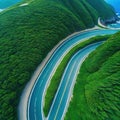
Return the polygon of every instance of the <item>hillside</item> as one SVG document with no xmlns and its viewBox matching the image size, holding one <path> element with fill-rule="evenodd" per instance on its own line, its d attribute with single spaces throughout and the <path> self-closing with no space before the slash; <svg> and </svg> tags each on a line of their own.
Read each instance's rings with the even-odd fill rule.
<svg viewBox="0 0 120 120">
<path fill-rule="evenodd" d="M 95 9 L 93 4 L 87 2 L 87 0 L 33 0 L 35 1 L 30 0 L 26 0 L 29 4 L 26 6 L 19 6 L 19 3 L 10 9 L 2 12 L 0 15 L 0 70 L 0 120 L 17 120 L 17 108 L 19 101 L 20 96 L 26 84 L 30 79 L 32 75 L 36 68 L 46 56 L 48 53 L 57 43 L 68 35 L 76 31 L 79 31 L 87 28 L 92 27 L 97 23 L 97 19 L 99 16 L 105 19 L 112 18 L 115 14 L 111 8 L 102 0 L 101 7 L 102 9 L 103 2 L 106 6 L 103 13 L 99 13 L 99 9 Z M 98 0 L 93 0 L 95 1 L 99 4 Z"/>
<path fill-rule="evenodd" d="M 107 5 L 106 7 L 106 4 L 103 0 L 99 0 L 99 5 L 97 0 L 86 0 L 91 6 L 92 4 L 92 7 L 100 14 L 98 15 L 104 19 L 106 19 L 106 16 L 109 16 L 109 19 L 112 13 L 113 15 L 114 11 L 114 7 L 113 9 L 111 5 Z M 105 12 L 105 8 L 107 10 L 111 10 L 109 12 Z"/>
<path fill-rule="evenodd" d="M 69 119 L 80 120 L 119 120 L 120 116 L 120 46 L 120 33 L 117 33 L 111 37 L 101 46 L 94 51 L 85 61 L 82 66 L 79 74 L 77 79 L 77 83 L 74 90 L 74 96 L 69 108 L 67 115 L 65 120 L 71 120 Z"/>
</svg>

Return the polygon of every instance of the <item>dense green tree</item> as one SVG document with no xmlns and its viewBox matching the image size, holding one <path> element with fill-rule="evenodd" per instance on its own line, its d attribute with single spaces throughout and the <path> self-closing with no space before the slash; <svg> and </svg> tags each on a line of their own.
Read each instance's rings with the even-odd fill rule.
<svg viewBox="0 0 120 120">
<path fill-rule="evenodd" d="M 96 9 L 89 3 L 85 0 L 23 0 L 22 2 L 15 5 L 11 7 L 0 13 L 0 120 L 17 120 L 17 108 L 19 101 L 19 99 L 23 89 L 28 81 L 30 80 L 31 76 L 36 68 L 46 56 L 51 49 L 62 39 L 73 32 L 81 30 L 90 27 L 94 26 L 97 22 L 98 16 L 109 18 L 116 14 L 112 12 L 109 16 L 108 13 L 112 10 L 108 7 L 105 7 L 105 12 L 100 12 Z M 19 6 L 26 2 L 30 3 L 26 6 Z M 109 6 L 104 2 L 105 6 Z M 98 5 L 100 3 L 96 0 Z"/>
</svg>

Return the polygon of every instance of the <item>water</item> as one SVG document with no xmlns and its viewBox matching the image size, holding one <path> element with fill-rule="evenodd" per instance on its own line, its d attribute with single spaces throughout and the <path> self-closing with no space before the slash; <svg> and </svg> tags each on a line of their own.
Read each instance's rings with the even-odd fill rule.
<svg viewBox="0 0 120 120">
<path fill-rule="evenodd" d="M 120 28 L 120 19 L 119 21 L 115 21 L 117 22 L 109 25 L 108 26 L 108 27 L 113 28 Z M 119 19 L 120 17 L 120 13 L 118 11 L 116 14 L 118 17 Z"/>
<path fill-rule="evenodd" d="M 0 9 L 0 13 L 1 12 L 5 9 Z"/>
<path fill-rule="evenodd" d="M 113 6 L 116 12 L 120 12 L 120 0 L 105 0 L 105 1 Z"/>
<path fill-rule="evenodd" d="M 120 21 L 116 21 L 118 22 L 110 25 L 108 25 L 108 27 L 115 28 L 120 28 Z"/>
<path fill-rule="evenodd" d="M 4 10 L 2 9 L 5 9 L 21 1 L 22 0 L 0 0 L 0 12 Z"/>
</svg>

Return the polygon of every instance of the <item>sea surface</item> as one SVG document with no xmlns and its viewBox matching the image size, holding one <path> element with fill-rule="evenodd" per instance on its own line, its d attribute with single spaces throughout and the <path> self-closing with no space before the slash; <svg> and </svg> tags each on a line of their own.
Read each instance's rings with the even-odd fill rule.
<svg viewBox="0 0 120 120">
<path fill-rule="evenodd" d="M 120 18 L 119 21 L 115 21 L 117 22 L 109 25 L 107 26 L 109 27 L 116 28 L 120 28 Z M 118 11 L 116 14 L 118 17 L 119 19 L 120 17 L 120 13 Z"/>
<path fill-rule="evenodd" d="M 120 0 L 105 0 L 105 1 L 113 6 L 117 13 L 118 11 L 120 14 Z"/>
<path fill-rule="evenodd" d="M 120 28 L 120 21 L 116 21 L 118 22 L 113 24 L 108 25 L 109 27 L 116 28 Z"/>
<path fill-rule="evenodd" d="M 2 9 L 5 9 L 21 1 L 22 0 L 0 0 L 0 12 L 4 10 Z"/>
</svg>

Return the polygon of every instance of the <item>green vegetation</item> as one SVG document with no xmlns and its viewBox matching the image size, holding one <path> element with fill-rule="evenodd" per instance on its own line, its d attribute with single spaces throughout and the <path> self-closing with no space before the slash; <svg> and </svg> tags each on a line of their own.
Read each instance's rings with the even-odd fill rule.
<svg viewBox="0 0 120 120">
<path fill-rule="evenodd" d="M 79 50 L 92 43 L 100 41 L 104 41 L 104 40 L 108 39 L 109 36 L 98 36 L 93 38 L 92 38 L 86 41 L 80 43 L 71 49 L 63 59 L 59 65 L 56 71 L 51 80 L 51 82 L 47 90 L 47 92 L 45 96 L 45 101 L 44 112 L 45 116 L 47 116 L 49 111 L 52 104 L 52 102 L 54 98 L 56 93 L 62 77 L 65 69 L 69 61 L 74 54 Z"/>
<path fill-rule="evenodd" d="M 120 33 L 117 33 L 109 38 L 105 43 L 98 48 L 91 54 L 89 56 L 84 62 L 80 70 L 74 90 L 73 95 L 74 96 L 70 104 L 68 111 L 66 115 L 65 120 L 92 120 L 119 120 L 120 116 Z"/>
<path fill-rule="evenodd" d="M 99 13 L 100 17 L 102 17 L 102 19 L 106 19 L 106 16 L 110 16 L 108 17 L 112 16 L 110 15 L 114 13 L 114 8 L 111 7 L 113 6 L 108 5 L 107 7 L 106 4 L 103 0 L 99 0 L 99 4 L 98 5 L 98 1 L 94 0 L 85 0 L 91 5 L 92 5 L 95 10 Z M 110 11 L 106 13 L 105 10 L 106 9 L 112 9 Z"/>
<path fill-rule="evenodd" d="M 22 0 L 27 2 L 31 1 L 29 5 L 21 7 L 18 4 L 12 7 L 11 8 L 0 13 L 0 70 L 0 120 L 17 120 L 17 108 L 19 101 L 20 96 L 26 84 L 30 79 L 32 75 L 36 68 L 46 56 L 51 49 L 62 39 L 73 32 L 88 28 L 89 27 L 93 27 L 97 22 L 98 16 L 104 17 L 104 13 L 106 13 L 105 19 L 106 18 L 114 17 L 115 13 L 107 14 L 112 10 L 107 7 L 103 13 L 98 13 L 98 9 L 94 9 L 93 5 L 91 5 L 85 0 L 29 0 Z M 110 6 L 107 3 L 106 6 Z M 99 4 L 99 2 L 96 3 Z"/>
</svg>

